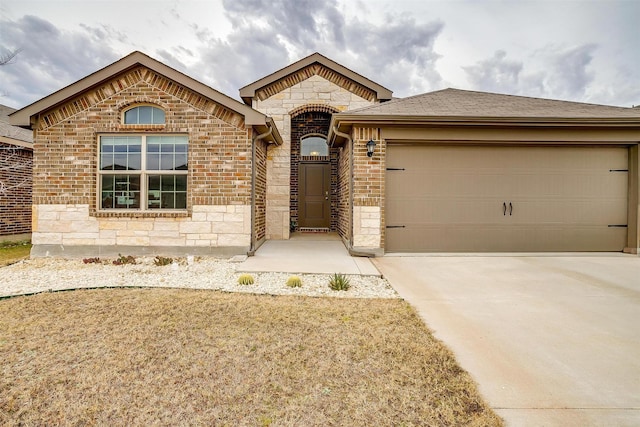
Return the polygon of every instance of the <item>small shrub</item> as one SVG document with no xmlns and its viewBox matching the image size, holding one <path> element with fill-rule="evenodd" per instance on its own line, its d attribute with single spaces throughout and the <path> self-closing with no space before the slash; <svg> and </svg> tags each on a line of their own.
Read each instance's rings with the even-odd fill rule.
<svg viewBox="0 0 640 427">
<path fill-rule="evenodd" d="M 350 287 L 350 281 L 344 274 L 340 273 L 336 273 L 329 279 L 329 286 L 332 290 L 337 291 L 347 291 Z"/>
<path fill-rule="evenodd" d="M 119 254 L 118 258 L 112 262 L 114 265 L 135 264 L 136 264 L 136 260 L 135 257 L 131 256 L 132 255 L 126 256 L 122 256 L 124 255 Z"/>
<path fill-rule="evenodd" d="M 96 257 L 93 257 L 89 258 L 84 258 L 83 261 L 84 264 L 97 264 L 101 262 L 100 258 Z"/>
<path fill-rule="evenodd" d="M 293 276 L 289 277 L 286 283 L 287 286 L 293 288 L 302 287 L 302 280 L 297 276 Z"/>
<path fill-rule="evenodd" d="M 254 279 L 252 275 L 248 274 L 243 274 L 239 276 L 238 280 L 238 284 L 243 285 L 249 285 L 254 284 Z"/>
<path fill-rule="evenodd" d="M 157 256 L 156 256 L 154 260 L 154 264 L 157 266 L 164 266 L 169 265 L 173 263 L 173 259 L 169 257 Z"/>
</svg>

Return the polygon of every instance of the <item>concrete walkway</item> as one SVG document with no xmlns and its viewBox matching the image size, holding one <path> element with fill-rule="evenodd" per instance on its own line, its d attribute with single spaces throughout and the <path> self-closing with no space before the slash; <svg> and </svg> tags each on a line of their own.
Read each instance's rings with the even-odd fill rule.
<svg viewBox="0 0 640 427">
<path fill-rule="evenodd" d="M 485 398 L 509 426 L 640 426 L 640 257 L 609 253 L 605 256 L 470 256 L 389 257 L 377 258 L 373 262 L 397 291 L 415 307 L 438 338 L 453 350 L 461 366 L 473 376 Z"/>
<path fill-rule="evenodd" d="M 381 276 L 368 258 L 350 256 L 342 241 L 336 233 L 292 233 L 290 240 L 268 240 L 257 250 L 255 256 L 247 258 L 244 262 L 238 264 L 237 271 L 248 272 L 271 272 L 328 274 L 341 273 L 350 275 Z"/>
</svg>

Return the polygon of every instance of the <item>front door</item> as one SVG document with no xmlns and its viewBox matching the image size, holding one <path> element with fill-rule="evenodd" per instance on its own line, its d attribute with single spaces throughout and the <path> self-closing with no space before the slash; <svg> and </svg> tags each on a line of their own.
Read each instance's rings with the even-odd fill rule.
<svg viewBox="0 0 640 427">
<path fill-rule="evenodd" d="M 298 228 L 329 228 L 331 219 L 330 198 L 330 174 L 331 169 L 329 163 L 300 163 L 299 176 L 299 209 Z"/>
</svg>

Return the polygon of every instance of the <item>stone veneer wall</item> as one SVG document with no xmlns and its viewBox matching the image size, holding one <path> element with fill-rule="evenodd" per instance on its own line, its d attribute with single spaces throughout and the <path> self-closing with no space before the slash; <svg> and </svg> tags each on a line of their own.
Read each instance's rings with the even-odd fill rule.
<svg viewBox="0 0 640 427">
<path fill-rule="evenodd" d="M 129 247 L 174 247 L 209 248 L 224 247 L 238 253 L 246 252 L 250 244 L 251 229 L 251 129 L 246 128 L 242 116 L 144 67 L 138 67 L 127 71 L 105 84 L 84 93 L 69 102 L 43 114 L 34 131 L 33 244 L 49 252 L 59 245 L 101 248 L 112 245 L 123 245 Z M 98 136 L 106 133 L 189 134 L 189 164 L 187 210 L 182 212 L 150 211 L 98 211 L 97 206 L 97 180 Z M 166 125 L 123 125 L 121 119 L 122 111 L 138 103 L 155 105 L 163 109 L 166 115 Z"/>
<path fill-rule="evenodd" d="M 380 138 L 379 128 L 363 128 L 354 126 L 352 133 L 354 147 L 353 152 L 353 248 L 357 250 L 371 251 L 382 254 L 384 246 L 384 214 L 383 205 L 385 190 L 385 164 L 386 142 Z M 367 156 L 366 144 L 371 138 L 376 142 L 375 152 L 372 158 Z"/>
<path fill-rule="evenodd" d="M 0 143 L 0 236 L 7 236 L 31 233 L 32 209 L 32 176 L 33 150 L 13 145 Z"/>
<path fill-rule="evenodd" d="M 291 113 L 295 114 L 300 107 L 312 104 L 317 112 L 324 105 L 332 106 L 332 110 L 341 111 L 365 107 L 376 103 L 372 93 L 323 67 L 316 65 L 305 68 L 298 73 L 274 84 L 259 93 L 252 103 L 253 108 L 273 118 L 283 138 L 283 145 L 270 149 L 267 161 L 267 239 L 288 239 L 290 223 L 291 145 Z M 360 96 L 350 91 L 349 88 L 356 88 Z"/>
</svg>

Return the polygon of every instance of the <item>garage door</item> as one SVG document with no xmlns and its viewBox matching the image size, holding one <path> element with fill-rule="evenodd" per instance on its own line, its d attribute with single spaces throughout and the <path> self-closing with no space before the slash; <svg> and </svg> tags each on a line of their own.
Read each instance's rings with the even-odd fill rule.
<svg viewBox="0 0 640 427">
<path fill-rule="evenodd" d="M 624 148 L 582 147 L 477 147 L 395 145 L 389 144 L 387 155 L 385 222 L 385 248 L 387 252 L 491 252 L 524 251 L 621 251 L 626 243 L 628 167 L 628 151 Z"/>
</svg>

